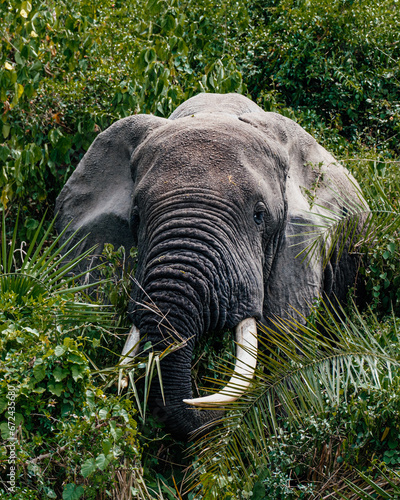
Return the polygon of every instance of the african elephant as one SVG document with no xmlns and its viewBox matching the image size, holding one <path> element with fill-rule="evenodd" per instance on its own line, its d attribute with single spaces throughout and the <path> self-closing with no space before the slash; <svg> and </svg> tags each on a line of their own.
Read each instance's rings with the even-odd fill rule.
<svg viewBox="0 0 400 500">
<path fill-rule="evenodd" d="M 320 213 L 342 213 L 348 202 L 365 203 L 359 195 L 356 181 L 335 159 L 295 122 L 276 113 L 266 112 L 246 97 L 236 94 L 203 94 L 191 98 L 178 107 L 168 119 L 147 115 L 135 115 L 119 120 L 98 136 L 63 189 L 57 200 L 58 230 L 62 230 L 70 223 L 65 238 L 79 227 L 88 237 L 75 253 L 96 243 L 138 248 L 137 280 L 139 284 L 133 291 L 131 317 L 134 325 L 122 354 L 128 355 L 140 335 L 159 349 L 165 348 L 175 336 L 183 341 L 183 347 L 169 355 L 162 361 L 162 376 L 165 398 L 165 406 L 156 383 L 152 391 L 150 404 L 176 437 L 186 439 L 195 430 L 216 419 L 220 411 L 193 409 L 191 378 L 192 351 L 199 338 L 208 332 L 216 335 L 224 329 L 235 328 L 241 343 L 254 347 L 256 343 L 256 320 L 267 323 L 275 316 L 285 317 L 289 314 L 308 316 L 313 299 L 322 295 L 343 300 L 356 275 L 357 258 L 346 251 L 326 264 L 316 257 L 305 260 L 296 257 L 301 247 L 294 245 L 308 229 L 307 224 L 321 225 Z M 251 377 L 251 363 L 246 349 L 241 349 L 237 368 Z M 240 377 L 233 380 L 230 389 L 234 396 L 241 393 Z M 205 406 L 219 406 L 218 395 L 202 401 Z M 164 323 L 152 309 L 136 305 L 152 303 L 165 318 Z"/>
</svg>

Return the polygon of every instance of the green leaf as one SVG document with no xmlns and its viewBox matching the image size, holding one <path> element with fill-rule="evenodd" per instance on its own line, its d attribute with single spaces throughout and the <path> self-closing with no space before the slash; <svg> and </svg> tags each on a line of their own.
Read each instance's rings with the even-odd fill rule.
<svg viewBox="0 0 400 500">
<path fill-rule="evenodd" d="M 8 407 L 9 401 L 5 396 L 1 398 L 0 399 L 0 413 L 1 413 Z"/>
<path fill-rule="evenodd" d="M 178 53 L 185 56 L 188 54 L 189 50 L 189 49 L 184 39 L 180 38 L 178 42 L 177 49 L 178 47 Z"/>
<path fill-rule="evenodd" d="M 94 458 L 90 458 L 83 463 L 81 467 L 81 473 L 84 478 L 86 478 L 96 470 L 97 466 L 96 467 L 96 462 Z"/>
<path fill-rule="evenodd" d="M 11 125 L 7 123 L 5 123 L 4 125 L 3 123 L 2 130 L 3 138 L 6 139 L 7 139 L 8 136 L 10 131 Z"/>
<path fill-rule="evenodd" d="M 99 417 L 101 420 L 105 420 L 107 418 L 108 412 L 106 409 L 101 409 L 99 412 Z"/>
<path fill-rule="evenodd" d="M 73 483 L 68 483 L 70 484 L 65 485 L 63 490 L 62 499 L 65 500 L 79 500 L 84 493 L 84 489 L 81 485 L 77 486 Z"/>
<path fill-rule="evenodd" d="M 106 469 L 106 468 L 110 462 L 110 461 L 104 454 L 100 454 L 96 459 L 96 466 L 102 471 Z"/>
<path fill-rule="evenodd" d="M 83 366 L 79 365 L 72 365 L 71 368 L 72 375 L 74 380 L 76 381 L 83 378 L 83 374 L 86 370 L 87 369 Z"/>
<path fill-rule="evenodd" d="M 57 345 L 54 352 L 57 357 L 58 357 L 62 356 L 65 352 L 66 348 L 67 347 L 63 346 Z"/>
<path fill-rule="evenodd" d="M 35 92 L 34 86 L 32 84 L 28 83 L 29 84 L 25 85 L 24 91 L 27 98 L 27 99 L 31 99 L 33 96 Z"/>
<path fill-rule="evenodd" d="M 38 382 L 42 381 L 45 377 L 46 373 L 46 366 L 43 362 L 43 360 L 39 358 L 40 359 L 37 359 L 33 368 L 33 373 L 35 378 Z"/>
<path fill-rule="evenodd" d="M 162 23 L 162 27 L 164 31 L 169 32 L 175 29 L 175 19 L 171 14 L 167 14 L 164 19 Z"/>
<path fill-rule="evenodd" d="M 103 452 L 107 455 L 108 455 L 111 449 L 113 444 L 109 439 L 105 439 L 102 443 L 101 445 L 103 449 Z"/>
<path fill-rule="evenodd" d="M 113 420 L 111 420 L 110 423 L 110 431 L 115 441 L 119 441 L 117 440 L 122 436 L 123 432 L 122 429 L 118 428 L 116 422 Z"/>
<path fill-rule="evenodd" d="M 154 15 L 154 14 L 158 14 L 161 10 L 162 6 L 162 2 L 159 0 L 150 0 L 147 4 L 147 8 L 148 8 L 150 13 Z"/>
<path fill-rule="evenodd" d="M 57 384 L 48 384 L 48 390 L 53 394 L 54 394 L 59 397 L 62 393 L 64 388 L 63 384 L 59 383 L 55 383 Z"/>
<path fill-rule="evenodd" d="M 57 497 L 56 493 L 52 489 L 47 487 L 48 488 L 45 488 L 46 493 L 47 497 L 52 499 L 56 499 Z"/>
<path fill-rule="evenodd" d="M 112 442 L 108 439 L 107 439 L 102 442 L 102 447 L 104 454 L 108 455 L 112 447 Z"/>
<path fill-rule="evenodd" d="M 149 64 L 151 64 L 156 58 L 156 51 L 152 48 L 151 48 L 147 50 L 145 54 L 145 61 Z"/>
<path fill-rule="evenodd" d="M 19 52 L 16 52 L 14 56 L 15 61 L 21 66 L 25 64 L 25 62 L 21 56 Z"/>
<path fill-rule="evenodd" d="M 6 146 L 0 145 L 0 160 L 4 162 L 6 161 L 9 156 L 11 152 L 9 148 Z"/>
<path fill-rule="evenodd" d="M 259 481 L 255 483 L 252 491 L 253 495 L 251 496 L 251 500 L 265 500 L 265 488 L 261 481 Z"/>
<path fill-rule="evenodd" d="M 4 423 L 0 424 L 0 433 L 3 440 L 8 440 L 10 437 L 10 431 L 8 427 L 8 423 L 6 422 L 2 422 Z"/>
<path fill-rule="evenodd" d="M 45 392 L 47 390 L 43 387 L 36 387 L 31 390 L 35 393 L 40 394 L 41 394 Z"/>
<path fill-rule="evenodd" d="M 57 366 L 52 372 L 56 382 L 60 382 L 69 374 L 69 370 L 63 368 L 59 366 Z"/>
<path fill-rule="evenodd" d="M 23 327 L 23 330 L 29 332 L 27 333 L 31 333 L 37 337 L 39 337 L 39 332 L 35 329 L 33 329 L 29 327 Z"/>
</svg>

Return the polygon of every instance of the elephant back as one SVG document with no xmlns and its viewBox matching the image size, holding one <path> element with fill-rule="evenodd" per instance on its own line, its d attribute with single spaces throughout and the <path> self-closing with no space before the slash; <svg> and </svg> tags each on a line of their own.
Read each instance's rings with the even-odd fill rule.
<svg viewBox="0 0 400 500">
<path fill-rule="evenodd" d="M 240 94 L 228 93 L 230 94 L 222 94 L 200 93 L 181 104 L 171 115 L 169 119 L 173 120 L 201 113 L 221 113 L 233 115 L 238 117 L 247 113 L 264 112 L 258 105 L 246 97 Z"/>
</svg>

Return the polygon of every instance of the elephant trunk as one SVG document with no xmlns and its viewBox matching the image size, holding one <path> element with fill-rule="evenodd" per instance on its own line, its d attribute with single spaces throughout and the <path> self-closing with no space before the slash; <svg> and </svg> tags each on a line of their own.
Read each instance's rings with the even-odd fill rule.
<svg viewBox="0 0 400 500">
<path fill-rule="evenodd" d="M 193 350 L 196 343 L 203 334 L 220 331 L 226 328 L 236 328 L 245 318 L 259 318 L 262 310 L 262 272 L 251 257 L 251 241 L 240 244 L 240 227 L 233 209 L 225 206 L 222 216 L 219 211 L 219 199 L 214 199 L 214 206 L 205 205 L 200 201 L 196 207 L 188 207 L 185 201 L 174 200 L 174 212 L 168 211 L 165 204 L 154 206 L 146 232 L 138 238 L 144 243 L 139 248 L 137 278 L 139 284 L 132 297 L 135 308 L 132 314 L 133 321 L 140 331 L 141 343 L 151 342 L 153 350 L 162 351 L 175 340 L 180 344 L 180 348 L 163 359 L 161 366 L 164 400 L 159 386 L 155 383 L 151 392 L 149 404 L 157 416 L 176 437 L 186 439 L 195 431 L 205 424 L 222 416 L 221 410 L 201 410 L 193 407 L 191 368 Z M 241 360 L 242 373 L 247 361 Z M 164 203 L 172 204 L 168 198 Z"/>
<path fill-rule="evenodd" d="M 212 283 L 208 277 L 190 262 L 190 257 L 179 255 L 179 264 L 173 253 L 156 262 L 153 261 L 143 283 L 143 292 L 136 316 L 143 344 L 151 341 L 153 350 L 162 351 L 173 343 L 180 345 L 177 350 L 168 354 L 161 363 L 162 393 L 159 380 L 153 380 L 149 401 L 150 408 L 159 421 L 165 422 L 167 428 L 176 438 L 189 439 L 190 433 L 221 416 L 221 411 L 200 411 L 187 405 L 183 400 L 192 398 L 191 366 L 193 351 L 196 341 L 203 332 L 216 329 L 220 321 L 220 305 Z"/>
</svg>

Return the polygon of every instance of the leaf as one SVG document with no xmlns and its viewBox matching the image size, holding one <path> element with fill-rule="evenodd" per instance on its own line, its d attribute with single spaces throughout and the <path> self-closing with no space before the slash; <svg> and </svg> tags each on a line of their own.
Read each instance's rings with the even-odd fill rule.
<svg viewBox="0 0 400 500">
<path fill-rule="evenodd" d="M 72 365 L 71 368 L 72 375 L 74 380 L 76 381 L 83 378 L 83 373 L 84 373 L 86 369 L 84 366 L 76 365 Z"/>
<path fill-rule="evenodd" d="M 4 162 L 6 161 L 11 152 L 9 148 L 6 146 L 0 145 L 0 160 Z"/>
<path fill-rule="evenodd" d="M 99 469 L 103 471 L 104 470 L 105 470 L 108 465 L 110 462 L 110 461 L 104 454 L 100 454 L 96 459 L 96 464 Z"/>
<path fill-rule="evenodd" d="M 21 66 L 25 64 L 25 62 L 21 56 L 22 55 L 18 52 L 16 52 L 14 56 L 15 62 Z"/>
<path fill-rule="evenodd" d="M 158 0 L 150 0 L 147 4 L 147 8 L 148 8 L 150 13 L 154 15 L 160 12 L 162 4 L 162 2 Z"/>
<path fill-rule="evenodd" d="M 97 466 L 94 458 L 90 458 L 83 463 L 81 467 L 81 473 L 84 478 L 86 478 L 96 470 Z"/>
<path fill-rule="evenodd" d="M 33 329 L 29 327 L 23 327 L 23 330 L 29 332 L 27 333 L 31 333 L 37 337 L 39 337 L 39 332 L 35 329 Z"/>
<path fill-rule="evenodd" d="M 84 493 L 84 488 L 81 486 L 77 486 L 73 483 L 68 483 L 70 484 L 65 485 L 63 490 L 62 499 L 65 500 L 79 500 L 79 499 Z"/>
<path fill-rule="evenodd" d="M 393 242 L 390 242 L 387 246 L 388 250 L 393 254 L 395 253 L 396 247 L 396 243 L 392 241 Z"/>
<path fill-rule="evenodd" d="M 107 455 L 110 451 L 112 447 L 112 442 L 108 439 L 107 439 L 102 442 L 102 447 L 104 454 L 106 454 Z"/>
<path fill-rule="evenodd" d="M 62 356 L 65 352 L 66 348 L 67 347 L 63 346 L 57 345 L 54 352 L 57 357 L 58 357 Z"/>
<path fill-rule="evenodd" d="M 8 427 L 8 423 L 6 422 L 2 422 L 4 423 L 0 424 L 0 434 L 2 439 L 4 440 L 8 440 L 10 437 L 10 431 Z"/>
<path fill-rule="evenodd" d="M 59 397 L 62 393 L 64 388 L 63 384 L 59 383 L 55 383 L 57 384 L 48 384 L 48 390 L 53 394 L 54 394 Z"/>
<path fill-rule="evenodd" d="M 2 397 L 0 400 L 0 413 L 2 413 L 8 406 L 9 402 L 7 398 L 6 397 Z"/>
<path fill-rule="evenodd" d="M 261 481 L 259 481 L 255 483 L 252 491 L 253 495 L 251 497 L 252 500 L 265 500 L 265 488 Z"/>
<path fill-rule="evenodd" d="M 172 31 L 175 27 L 175 19 L 171 14 L 167 14 L 164 19 L 162 23 L 162 28 L 167 32 Z"/>
<path fill-rule="evenodd" d="M 180 38 L 178 42 L 178 53 L 185 56 L 188 54 L 189 50 L 189 49 L 184 39 Z"/>
<path fill-rule="evenodd" d="M 33 373 L 35 378 L 38 382 L 42 381 L 45 377 L 46 373 L 46 365 L 44 364 L 42 359 L 37 359 L 33 368 Z"/>
<path fill-rule="evenodd" d="M 56 381 L 57 382 L 61 382 L 69 373 L 70 372 L 66 369 L 61 368 L 63 367 L 57 366 L 53 371 L 53 375 Z"/>
<path fill-rule="evenodd" d="M 2 129 L 3 138 L 6 139 L 7 139 L 8 136 L 10 131 L 11 125 L 7 123 L 4 123 Z"/>
<path fill-rule="evenodd" d="M 122 429 L 118 428 L 116 423 L 113 419 L 111 422 L 110 420 L 110 431 L 115 441 L 119 441 L 118 440 L 121 436 L 123 432 Z"/>
<path fill-rule="evenodd" d="M 149 64 L 151 64 L 156 58 L 156 53 L 154 49 L 152 48 L 151 48 L 147 50 L 145 54 L 145 61 Z"/>
<path fill-rule="evenodd" d="M 13 65 L 6 61 L 4 66 L 6 67 L 4 68 L 10 71 L 12 71 L 14 69 Z"/>
<path fill-rule="evenodd" d="M 21 8 L 27 11 L 28 13 L 32 11 L 32 5 L 30 1 L 27 0 L 23 2 Z"/>
<path fill-rule="evenodd" d="M 101 409 L 99 412 L 99 417 L 101 420 L 105 420 L 107 418 L 108 412 L 106 409 Z"/>
</svg>

